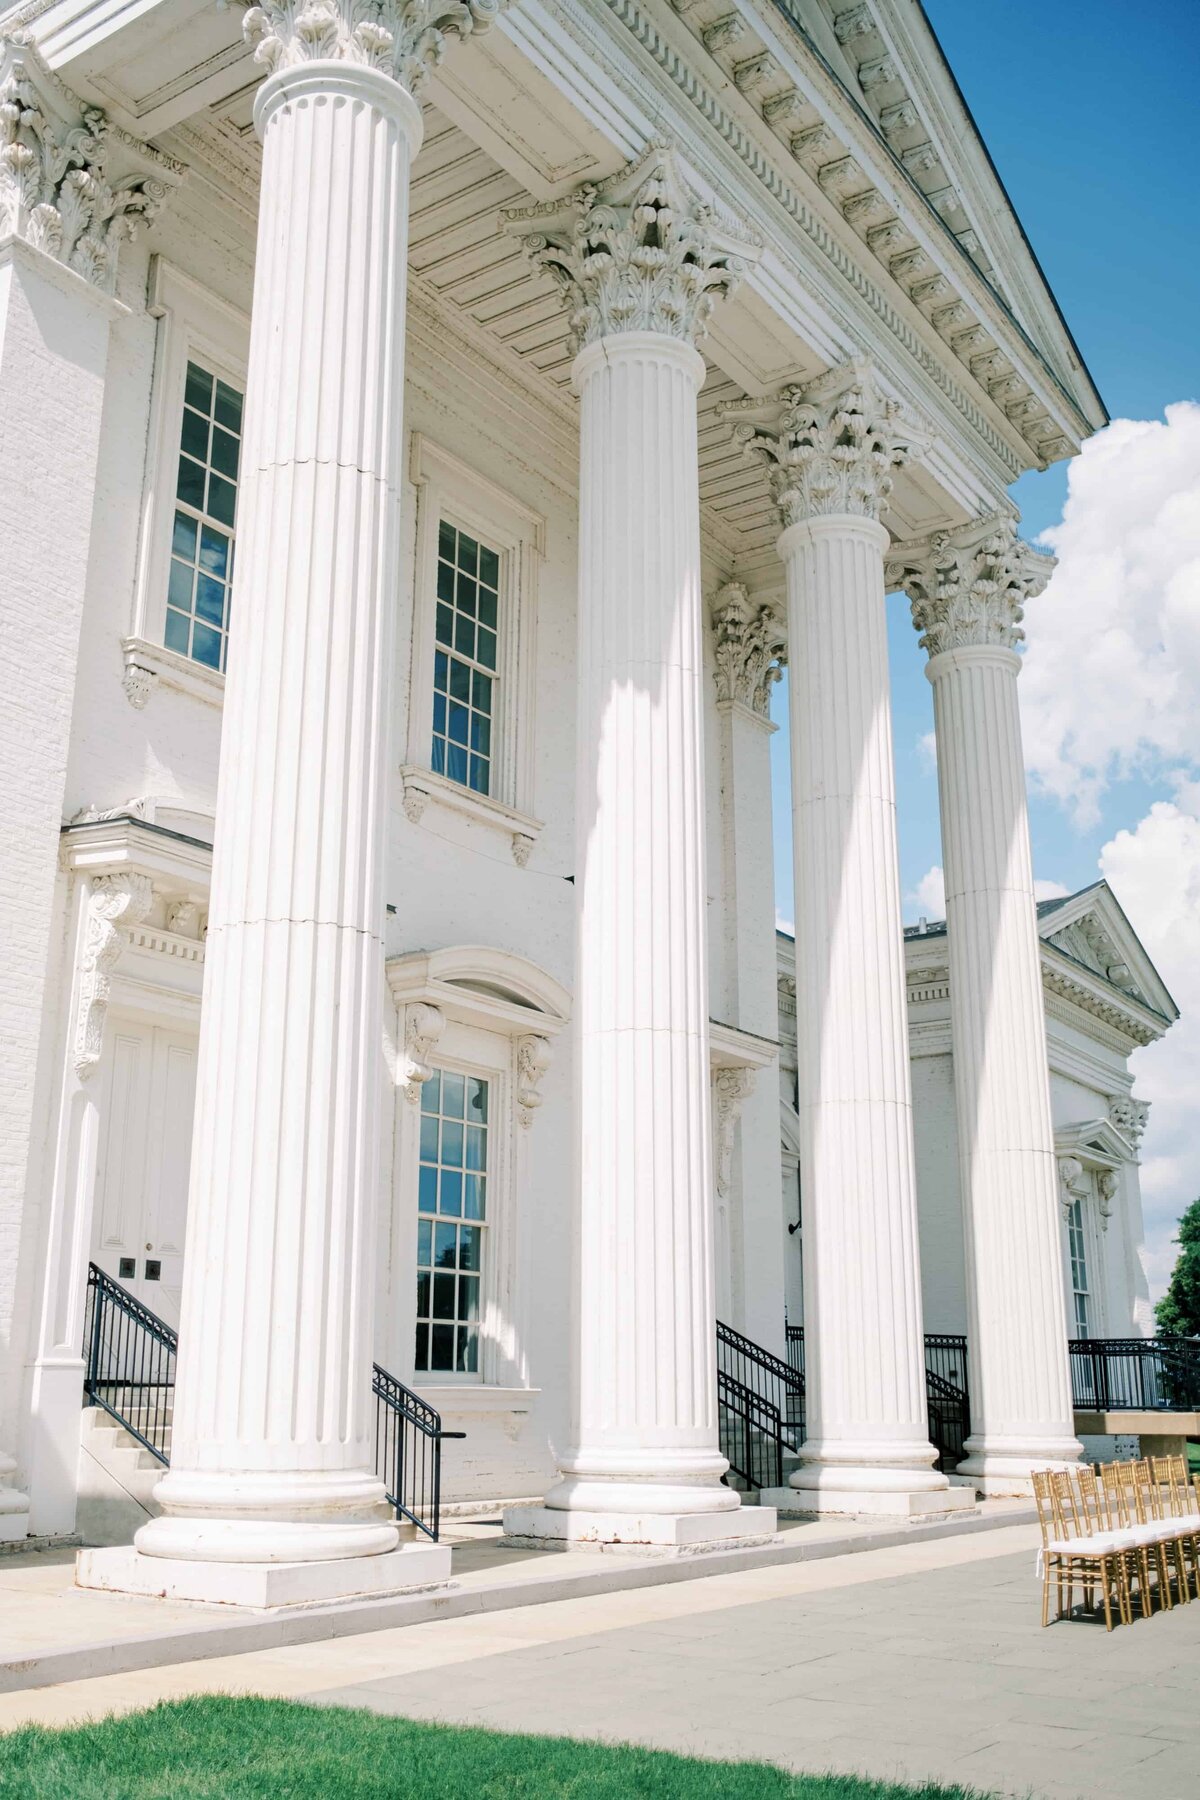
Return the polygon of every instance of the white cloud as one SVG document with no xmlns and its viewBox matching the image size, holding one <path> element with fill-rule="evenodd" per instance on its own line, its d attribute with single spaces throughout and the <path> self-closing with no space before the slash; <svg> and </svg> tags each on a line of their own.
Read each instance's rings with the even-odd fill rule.
<svg viewBox="0 0 1200 1800">
<path fill-rule="evenodd" d="M 940 921 L 945 919 L 945 889 L 943 868 L 939 865 L 933 865 L 920 880 L 914 889 L 904 896 L 906 922 L 915 923 L 920 917 Z"/>
<path fill-rule="evenodd" d="M 1053 899 L 1066 897 L 1070 891 L 1065 885 L 1055 880 L 1034 878 L 1034 895 L 1037 902 Z"/>
<path fill-rule="evenodd" d="M 1177 1251 L 1170 1241 L 1180 1212 L 1200 1191 L 1200 1166 L 1196 1145 L 1197 1096 L 1200 1092 L 1200 804 L 1200 791 L 1195 783 L 1178 786 L 1178 802 L 1158 801 L 1133 830 L 1122 830 L 1101 850 L 1100 865 L 1181 1011 L 1181 1018 L 1159 1043 L 1134 1052 L 1131 1062 L 1138 1094 L 1151 1102 L 1151 1115 L 1144 1143 L 1141 1175 L 1152 1290 L 1157 1296 L 1166 1284 Z"/>
<path fill-rule="evenodd" d="M 936 774 L 937 766 L 936 743 L 936 732 L 932 729 L 919 737 L 917 741 L 917 751 L 919 763 L 923 773 L 930 774 Z"/>
<path fill-rule="evenodd" d="M 1057 553 L 1060 563 L 1045 593 L 1030 607 L 1021 708 L 1027 763 L 1036 785 L 1062 802 L 1082 827 L 1097 822 L 1100 797 L 1111 781 L 1132 773 L 1164 780 L 1174 769 L 1184 781 L 1200 774 L 1197 718 L 1200 713 L 1200 403 L 1182 402 L 1166 408 L 1165 421 L 1117 421 L 1087 442 L 1069 470 L 1069 491 L 1062 522 L 1042 537 Z"/>
<path fill-rule="evenodd" d="M 794 937 L 795 931 L 794 920 L 785 916 L 782 912 L 777 909 L 775 919 L 776 929 Z"/>
</svg>

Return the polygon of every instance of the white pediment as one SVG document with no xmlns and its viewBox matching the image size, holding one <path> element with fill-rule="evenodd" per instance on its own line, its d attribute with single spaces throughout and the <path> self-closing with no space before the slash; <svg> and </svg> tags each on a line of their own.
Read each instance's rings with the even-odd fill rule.
<svg viewBox="0 0 1200 1800">
<path fill-rule="evenodd" d="M 1071 897 L 1039 907 L 1039 931 L 1043 940 L 1111 988 L 1151 1009 L 1169 1022 L 1177 1018 L 1179 1010 L 1107 883 L 1101 881 Z"/>
</svg>

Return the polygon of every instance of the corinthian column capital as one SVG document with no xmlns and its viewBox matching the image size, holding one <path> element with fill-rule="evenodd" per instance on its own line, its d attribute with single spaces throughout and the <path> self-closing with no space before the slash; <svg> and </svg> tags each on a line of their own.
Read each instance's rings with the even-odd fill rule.
<svg viewBox="0 0 1200 1800">
<path fill-rule="evenodd" d="M 27 34 L 16 32 L 0 39 L 0 238 L 14 236 L 70 269 L 103 294 L 115 292 L 119 244 L 159 213 L 171 189 L 183 178 L 183 166 L 110 124 L 103 110 L 85 105 L 47 68 Z"/>
<path fill-rule="evenodd" d="M 571 310 L 572 345 L 575 352 L 613 333 L 648 332 L 696 344 L 703 336 L 717 299 L 730 296 L 759 248 L 751 238 L 725 222 L 691 190 L 679 172 L 673 148 L 666 140 L 655 138 L 641 156 L 605 182 L 586 184 L 566 199 L 505 213 L 505 224 L 521 236 L 528 254 L 558 283 Z"/>
<path fill-rule="evenodd" d="M 1018 537 L 1014 519 L 997 513 L 953 531 L 938 531 L 926 539 L 893 547 L 886 566 L 888 589 L 903 589 L 910 598 L 913 622 L 931 659 L 944 652 L 969 646 L 989 646 L 1013 650 L 1025 635 L 1020 628 L 1025 603 L 1043 590 L 1055 566 L 1055 558 L 1036 550 Z"/>
<path fill-rule="evenodd" d="M 769 717 L 771 687 L 780 679 L 786 659 L 786 636 L 781 621 L 768 604 L 754 602 L 741 582 L 730 582 L 720 589 L 713 604 L 715 674 L 718 702 L 739 702 L 765 718 Z"/>
<path fill-rule="evenodd" d="M 748 455 L 767 463 L 772 490 L 785 527 L 819 516 L 860 516 L 878 520 L 888 501 L 896 471 L 925 437 L 898 401 L 883 396 L 869 364 L 856 360 L 826 373 L 809 384 L 786 386 L 775 400 L 752 400 L 725 408 L 726 415 L 762 413 L 762 422 L 737 423 L 733 434 Z"/>
<path fill-rule="evenodd" d="M 463 39 L 488 30 L 507 0 L 264 0 L 247 8 L 243 23 L 246 40 L 253 47 L 255 58 L 272 72 L 319 60 L 344 60 L 391 76 L 412 94 L 417 94 L 433 68 L 442 61 L 449 38 Z"/>
</svg>

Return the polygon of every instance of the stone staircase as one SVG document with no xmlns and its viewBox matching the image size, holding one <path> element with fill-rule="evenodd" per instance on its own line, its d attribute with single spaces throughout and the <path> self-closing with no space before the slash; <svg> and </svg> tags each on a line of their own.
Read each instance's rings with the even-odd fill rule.
<svg viewBox="0 0 1200 1800">
<path fill-rule="evenodd" d="M 89 1406 L 82 1409 L 78 1479 L 77 1529 L 87 1545 L 127 1544 L 139 1526 L 160 1512 L 151 1492 L 164 1472 L 164 1465 L 101 1407 Z M 164 1447 L 170 1455 L 170 1429 L 169 1424 Z M 131 1420 L 136 1428 L 141 1422 L 135 1415 Z"/>
</svg>

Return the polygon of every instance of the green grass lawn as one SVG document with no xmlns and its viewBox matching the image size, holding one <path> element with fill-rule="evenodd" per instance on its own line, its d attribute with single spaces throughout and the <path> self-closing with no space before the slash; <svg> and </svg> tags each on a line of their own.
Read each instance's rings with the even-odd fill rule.
<svg viewBox="0 0 1200 1800">
<path fill-rule="evenodd" d="M 30 1726 L 0 1738 L 0 1794 L 30 1800 L 321 1800 L 651 1800 L 969 1800 L 969 1790 L 934 1785 L 904 1786 L 833 1776 L 794 1776 L 763 1763 L 702 1761 L 636 1748 L 439 1726 L 347 1709 L 314 1707 L 267 1699 L 201 1696 L 64 1730 Z"/>
</svg>

